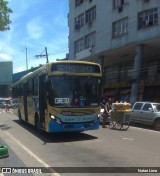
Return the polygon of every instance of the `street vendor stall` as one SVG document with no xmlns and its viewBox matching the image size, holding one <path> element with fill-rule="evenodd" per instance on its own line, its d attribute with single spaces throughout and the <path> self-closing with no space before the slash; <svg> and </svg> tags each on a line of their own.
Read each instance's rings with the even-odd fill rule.
<svg viewBox="0 0 160 176">
<path fill-rule="evenodd" d="M 111 112 L 110 127 L 111 128 L 117 129 L 120 130 L 127 130 L 129 127 L 130 118 L 130 114 L 131 110 L 130 111 L 131 104 L 126 102 L 122 103 L 121 101 L 120 103 L 116 102 L 117 103 L 113 103 L 112 108 L 113 108 Z"/>
</svg>

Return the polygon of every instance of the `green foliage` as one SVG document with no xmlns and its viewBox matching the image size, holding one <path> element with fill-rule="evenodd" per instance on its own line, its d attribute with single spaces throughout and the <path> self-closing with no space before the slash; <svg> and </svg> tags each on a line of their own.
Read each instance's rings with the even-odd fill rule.
<svg viewBox="0 0 160 176">
<path fill-rule="evenodd" d="M 12 9 L 11 9 L 6 5 L 8 5 L 8 1 L 4 0 L 0 0 L 0 31 L 3 31 L 10 30 L 9 24 L 11 23 L 9 13 L 12 13 L 13 12 Z"/>
</svg>

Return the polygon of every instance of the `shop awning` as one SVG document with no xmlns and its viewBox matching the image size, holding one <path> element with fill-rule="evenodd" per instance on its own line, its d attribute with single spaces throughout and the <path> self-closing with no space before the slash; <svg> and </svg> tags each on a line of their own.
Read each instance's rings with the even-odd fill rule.
<svg viewBox="0 0 160 176">
<path fill-rule="evenodd" d="M 108 96 L 113 96 L 118 93 L 118 90 L 106 90 L 106 91 L 103 95 L 103 97 Z"/>
<path fill-rule="evenodd" d="M 121 89 L 120 92 L 120 94 L 127 94 L 131 92 L 131 89 Z"/>
</svg>

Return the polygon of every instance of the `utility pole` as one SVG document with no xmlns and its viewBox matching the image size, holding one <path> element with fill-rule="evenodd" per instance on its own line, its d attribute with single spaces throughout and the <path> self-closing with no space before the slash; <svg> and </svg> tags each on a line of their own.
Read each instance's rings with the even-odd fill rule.
<svg viewBox="0 0 160 176">
<path fill-rule="evenodd" d="M 46 63 L 49 63 L 47 50 L 47 47 L 45 47 L 45 54 L 42 55 L 42 54 L 44 51 L 39 55 L 35 55 L 35 57 L 39 58 L 37 57 L 39 57 L 43 58 L 41 57 L 46 57 Z"/>
<path fill-rule="evenodd" d="M 28 65 L 27 52 L 27 46 L 26 48 L 26 68 L 28 71 Z"/>
<path fill-rule="evenodd" d="M 46 63 L 50 62 L 48 60 L 48 58 L 47 47 L 45 47 L 46 57 Z"/>
</svg>

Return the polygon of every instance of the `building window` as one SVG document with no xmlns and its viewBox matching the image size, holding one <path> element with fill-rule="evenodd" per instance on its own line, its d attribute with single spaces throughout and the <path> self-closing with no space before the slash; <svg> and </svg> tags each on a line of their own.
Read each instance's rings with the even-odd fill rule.
<svg viewBox="0 0 160 176">
<path fill-rule="evenodd" d="M 143 0 L 145 4 L 146 3 L 150 1 L 149 0 Z"/>
<path fill-rule="evenodd" d="M 86 23 L 92 23 L 92 20 L 93 22 L 96 18 L 96 6 L 95 6 L 90 9 L 86 11 L 86 17 L 85 15 Z"/>
<path fill-rule="evenodd" d="M 115 0 L 111 1 L 113 2 L 113 9 L 118 9 L 118 12 L 122 12 L 123 10 L 124 5 L 128 3 L 128 0 Z"/>
<path fill-rule="evenodd" d="M 118 8 L 123 6 L 124 4 L 124 0 L 113 0 L 113 8 Z"/>
<path fill-rule="evenodd" d="M 159 9 L 156 8 L 152 9 L 138 13 L 138 29 L 145 28 L 151 26 L 157 25 L 158 23 L 158 10 Z"/>
<path fill-rule="evenodd" d="M 119 77 L 118 70 L 118 65 L 114 65 L 112 66 L 111 66 L 107 68 L 106 69 L 106 73 L 104 74 L 105 76 L 105 83 L 110 82 L 117 82 L 118 80 L 118 75 Z"/>
<path fill-rule="evenodd" d="M 84 39 L 82 38 L 78 40 L 75 42 L 75 53 L 77 53 L 83 50 L 84 48 Z"/>
<path fill-rule="evenodd" d="M 84 0 L 75 0 L 75 6 L 78 6 L 84 2 Z"/>
<path fill-rule="evenodd" d="M 128 17 L 124 18 L 113 23 L 113 36 L 112 34 L 113 38 L 115 38 L 128 33 Z"/>
<path fill-rule="evenodd" d="M 89 48 L 95 46 L 95 32 L 91 33 L 89 35 L 85 36 L 85 48 Z"/>
<path fill-rule="evenodd" d="M 75 29 L 78 29 L 84 26 L 84 14 L 83 14 L 79 15 L 79 16 L 75 18 Z"/>
</svg>

